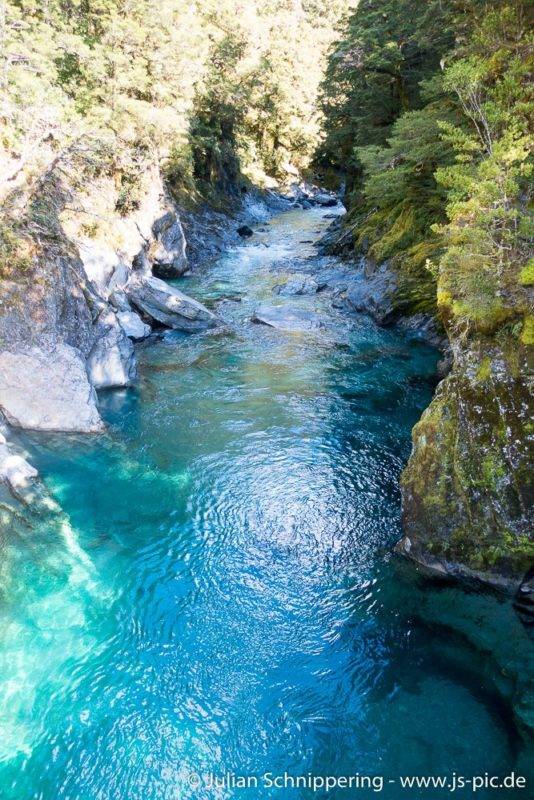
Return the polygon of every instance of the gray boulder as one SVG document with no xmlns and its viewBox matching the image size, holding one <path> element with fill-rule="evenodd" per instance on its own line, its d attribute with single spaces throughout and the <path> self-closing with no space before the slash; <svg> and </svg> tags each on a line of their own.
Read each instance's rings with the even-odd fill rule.
<svg viewBox="0 0 534 800">
<path fill-rule="evenodd" d="M 122 289 L 114 289 L 109 296 L 109 302 L 117 312 L 127 312 L 132 310 L 129 302 L 126 295 Z"/>
<path fill-rule="evenodd" d="M 12 493 L 16 496 L 22 491 L 28 487 L 38 474 L 37 470 L 21 455 L 13 451 L 6 442 L 5 438 L 0 433 L 0 482 L 6 484 Z"/>
<path fill-rule="evenodd" d="M 170 211 L 154 222 L 152 229 L 155 239 L 150 248 L 149 258 L 152 263 L 152 272 L 158 277 L 165 279 L 179 277 L 189 268 L 186 253 L 186 238 L 180 220 L 174 212 Z"/>
<path fill-rule="evenodd" d="M 289 280 L 284 284 L 275 286 L 273 290 L 276 294 L 283 296 L 314 294 L 319 291 L 319 284 L 310 276 L 305 275 L 305 276 Z"/>
<path fill-rule="evenodd" d="M 323 207 L 333 207 L 338 205 L 338 199 L 332 195 L 324 193 L 320 193 L 315 195 L 314 199 L 317 204 Z"/>
<path fill-rule="evenodd" d="M 318 315 L 311 311 L 297 307 L 285 306 L 263 306 L 256 309 L 252 317 L 253 322 L 260 323 L 287 332 L 295 332 L 315 330 L 324 327 L 324 323 Z"/>
<path fill-rule="evenodd" d="M 202 331 L 217 325 L 219 321 L 216 315 L 199 302 L 189 297 L 160 279 L 142 274 L 134 273 L 127 287 L 127 294 L 131 303 L 144 315 L 167 327 L 188 332 Z"/>
<path fill-rule="evenodd" d="M 346 304 L 350 310 L 368 314 L 380 325 L 385 325 L 392 321 L 395 315 L 393 300 L 396 287 L 395 275 L 384 265 L 367 276 L 363 275 L 350 283 L 344 296 Z"/>
<path fill-rule="evenodd" d="M 136 365 L 133 345 L 120 324 L 116 314 L 112 311 L 105 311 L 100 315 L 95 326 L 95 341 L 88 358 L 87 365 L 91 382 L 95 388 L 106 388 L 130 386 L 136 377 Z"/>
<path fill-rule="evenodd" d="M 89 380 L 83 358 L 78 350 L 64 343 L 57 343 L 53 349 L 46 350 L 35 347 L 23 352 L 4 351 L 0 353 L 0 408 L 11 425 L 22 428 L 38 430 L 91 432 L 101 431 L 104 426 L 97 409 L 97 400 L 95 391 Z"/>
<path fill-rule="evenodd" d="M 146 338 L 151 332 L 150 326 L 143 322 L 139 315 L 133 311 L 119 311 L 117 315 L 118 320 L 126 336 L 134 340 L 140 340 Z"/>
</svg>

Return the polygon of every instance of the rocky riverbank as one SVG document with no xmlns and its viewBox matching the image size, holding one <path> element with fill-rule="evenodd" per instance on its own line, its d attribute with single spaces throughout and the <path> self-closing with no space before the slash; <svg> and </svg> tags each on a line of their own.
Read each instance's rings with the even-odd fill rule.
<svg viewBox="0 0 534 800">
<path fill-rule="evenodd" d="M 529 468 L 531 447 L 527 433 L 531 406 L 527 345 L 517 339 L 514 331 L 503 331 L 497 336 L 472 334 L 447 323 L 447 311 L 437 316 L 417 312 L 415 303 L 411 313 L 406 313 L 406 297 L 400 289 L 396 271 L 387 263 L 377 264 L 363 255 L 355 258 L 351 233 L 339 219 L 333 222 L 321 245 L 323 252 L 344 257 L 353 267 L 353 277 L 338 291 L 339 299 L 348 309 L 369 314 L 380 325 L 398 325 L 443 350 L 444 357 L 440 365 L 442 381 L 438 386 L 434 400 L 414 429 L 412 453 L 402 478 L 404 537 L 395 550 L 420 566 L 427 574 L 481 582 L 511 594 L 519 593 L 522 605 L 529 608 L 531 568 L 534 562 L 532 531 L 533 486 Z"/>
<path fill-rule="evenodd" d="M 144 172 L 137 200 L 127 211 L 121 201 L 121 189 L 109 175 L 96 176 L 89 184 L 79 185 L 75 160 L 67 165 L 55 165 L 25 201 L 27 209 L 40 204 L 47 228 L 40 231 L 31 230 L 32 260 L 27 269 L 0 281 L 0 410 L 2 421 L 2 440 L 0 444 L 0 478 L 20 500 L 21 490 L 36 480 L 36 472 L 10 440 L 17 429 L 93 433 L 101 433 L 105 428 L 99 412 L 97 390 L 132 386 L 137 376 L 135 343 L 167 328 L 192 333 L 223 325 L 222 321 L 214 312 L 168 283 L 212 259 L 251 230 L 249 226 L 282 209 L 336 205 L 336 199 L 314 187 L 294 183 L 284 194 L 244 188 L 225 213 L 206 205 L 190 210 L 179 208 L 167 192 L 160 170 L 154 166 Z"/>
</svg>

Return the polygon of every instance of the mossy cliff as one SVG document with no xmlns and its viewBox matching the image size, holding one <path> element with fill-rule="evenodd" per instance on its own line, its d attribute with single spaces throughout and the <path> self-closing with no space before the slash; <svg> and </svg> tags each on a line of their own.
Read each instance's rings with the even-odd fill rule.
<svg viewBox="0 0 534 800">
<path fill-rule="evenodd" d="M 531 540 L 533 491 L 529 434 L 529 404 L 527 347 L 511 337 L 501 337 L 500 341 L 488 337 L 478 337 L 466 347 L 454 346 L 454 369 L 439 386 L 435 398 L 413 431 L 413 452 L 402 477 L 404 537 L 396 549 L 434 571 L 466 577 L 473 576 L 506 589 L 516 589 L 534 560 L 534 544 Z"/>
<path fill-rule="evenodd" d="M 405 536 L 397 550 L 445 574 L 476 575 L 501 587 L 515 588 L 534 563 L 531 520 L 532 488 L 529 470 L 529 350 L 534 342 L 532 242 L 532 46 L 527 3 L 504 0 L 428 2 L 424 10 L 411 0 L 376 3 L 362 1 L 347 19 L 343 37 L 331 57 L 322 93 L 327 132 L 318 157 L 319 165 L 345 173 L 347 214 L 333 247 L 354 252 L 370 290 L 360 292 L 353 307 L 370 312 L 380 323 L 394 322 L 399 316 L 411 316 L 410 326 L 418 325 L 425 314 L 435 316 L 449 337 L 453 369 L 439 387 L 435 399 L 413 432 L 414 448 L 403 478 Z"/>
</svg>

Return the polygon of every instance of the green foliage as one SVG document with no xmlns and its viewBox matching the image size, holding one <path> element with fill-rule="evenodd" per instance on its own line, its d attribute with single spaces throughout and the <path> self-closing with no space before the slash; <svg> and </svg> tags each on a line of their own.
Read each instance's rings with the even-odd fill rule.
<svg viewBox="0 0 534 800">
<path fill-rule="evenodd" d="M 446 111 L 437 103 L 422 110 L 407 112 L 398 118 L 385 147 L 372 146 L 356 149 L 362 166 L 363 186 L 351 211 L 351 217 L 359 213 L 363 221 L 358 225 L 355 240 L 358 248 L 368 242 L 368 255 L 380 263 L 388 259 L 397 269 L 402 282 L 411 284 L 412 301 L 409 293 L 404 307 L 413 311 L 434 310 L 435 292 L 434 276 L 426 267 L 428 262 L 435 259 L 440 252 L 441 239 L 433 233 L 432 227 L 438 220 L 445 220 L 445 192 L 437 183 L 434 176 L 437 166 L 453 162 L 452 147 L 439 138 L 439 123 Z"/>
<path fill-rule="evenodd" d="M 431 229 L 436 222 L 445 220 L 445 193 L 435 180 L 436 168 L 453 163 L 453 149 L 439 137 L 441 120 L 455 120 L 455 110 L 436 73 L 442 53 L 452 45 L 452 15 L 450 3 L 429 3 L 422 14 L 420 5 L 409 0 L 398 2 L 362 2 L 348 20 L 343 41 L 332 51 L 323 90 L 323 104 L 327 118 L 326 137 L 318 156 L 318 163 L 335 165 L 347 173 L 349 213 L 347 220 L 353 230 L 356 248 L 378 262 L 389 261 L 398 271 L 398 291 L 395 299 L 398 312 L 435 311 L 435 276 L 426 266 L 440 254 L 441 240 Z"/>
<path fill-rule="evenodd" d="M 445 73 L 445 86 L 456 95 L 468 124 L 464 131 L 452 126 L 443 128 L 443 137 L 451 143 L 456 155 L 455 164 L 437 171 L 437 179 L 447 192 L 448 223 L 438 230 L 444 241 L 444 251 L 439 264 L 440 287 L 448 298 L 444 308 L 452 325 L 489 333 L 526 312 L 527 297 L 521 289 L 523 268 L 527 261 L 532 233 L 532 221 L 528 207 L 532 171 L 530 122 L 532 109 L 528 86 L 532 65 L 525 25 L 525 9 L 522 3 L 511 4 L 498 5 L 479 20 L 464 56 L 450 66 Z"/>
<path fill-rule="evenodd" d="M 305 167 L 316 145 L 319 127 L 315 101 L 328 47 L 334 37 L 334 24 L 351 0 L 310 0 L 302 4 L 279 0 L 204 0 L 200 3 L 184 3 L 178 0 L 99 0 L 89 3 L 79 0 L 3 0 L 0 16 L 0 80 L 3 102 L 0 118 L 0 181 L 5 192 L 45 172 L 51 163 L 74 142 L 90 137 L 114 152 L 117 164 L 128 164 L 121 181 L 120 209 L 126 212 L 135 206 L 137 153 L 141 151 L 165 166 L 172 192 L 179 198 L 226 192 L 247 167 L 259 174 L 283 172 L 286 161 Z"/>
<path fill-rule="evenodd" d="M 528 262 L 522 269 L 519 277 L 519 281 L 522 286 L 534 286 L 534 260 L 532 257 Z"/>
<path fill-rule="evenodd" d="M 432 306 L 437 280 L 439 305 L 447 323 L 461 329 L 489 333 L 527 313 L 527 298 L 521 287 L 528 285 L 528 270 L 523 269 L 532 235 L 532 223 L 528 211 L 532 141 L 529 123 L 533 112 L 528 80 L 532 70 L 531 41 L 529 37 L 525 3 L 502 0 L 486 3 L 473 0 L 428 3 L 422 15 L 409 0 L 362 2 L 348 20 L 342 41 L 332 51 L 323 88 L 323 103 L 326 115 L 325 139 L 318 154 L 318 163 L 334 165 L 348 173 L 348 223 L 354 232 L 355 246 L 380 263 L 387 260 L 397 269 L 399 289 L 410 287 L 399 309 L 412 311 Z"/>
<path fill-rule="evenodd" d="M 452 36 L 449 3 L 442 0 L 433 0 L 423 5 L 415 0 L 365 0 L 359 4 L 346 23 L 341 40 L 335 44 L 330 56 L 322 92 L 324 113 L 326 117 L 325 140 L 318 154 L 318 162 L 323 165 L 332 164 L 347 172 L 350 186 L 360 177 L 358 158 L 353 148 L 371 145 L 384 145 L 395 121 L 402 111 L 416 108 L 420 105 L 421 82 L 430 76 L 438 66 L 441 53 L 451 46 Z"/>
</svg>

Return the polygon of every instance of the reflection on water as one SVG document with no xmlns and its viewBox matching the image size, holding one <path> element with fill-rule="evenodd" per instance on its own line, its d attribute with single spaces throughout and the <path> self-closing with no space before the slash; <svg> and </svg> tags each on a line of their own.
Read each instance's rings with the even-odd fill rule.
<svg viewBox="0 0 534 800">
<path fill-rule="evenodd" d="M 265 225 L 266 230 L 180 286 L 215 305 L 232 330 L 222 336 L 170 334 L 140 350 L 141 376 L 137 390 L 102 395 L 110 435 L 102 437 L 31 436 L 27 443 L 50 491 L 62 507 L 71 542 L 58 534 L 59 519 L 42 519 L 30 537 L 13 537 L 4 553 L 1 623 L 0 778 L 3 799 L 146 800 L 258 797 L 258 790 L 190 788 L 186 772 L 225 774 L 294 773 L 379 775 L 502 772 L 513 769 L 520 745 L 483 657 L 436 626 L 415 622 L 415 587 L 407 587 L 387 553 L 399 535 L 399 474 L 410 452 L 410 429 L 431 397 L 437 354 L 424 345 L 333 310 L 328 294 L 276 299 L 325 314 L 325 327 L 315 334 L 284 334 L 249 321 L 255 305 L 273 301 L 272 287 L 297 270 L 312 267 L 313 246 L 298 244 L 325 226 L 320 211 L 287 213 Z M 265 789 L 261 796 L 276 798 L 319 796 L 308 789 Z M 397 800 L 399 790 L 386 788 L 382 796 Z M 348 792 L 337 790 L 328 797 L 345 798 Z"/>
</svg>

